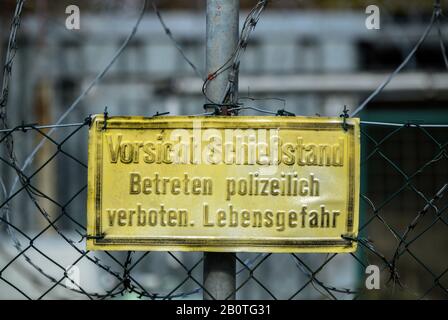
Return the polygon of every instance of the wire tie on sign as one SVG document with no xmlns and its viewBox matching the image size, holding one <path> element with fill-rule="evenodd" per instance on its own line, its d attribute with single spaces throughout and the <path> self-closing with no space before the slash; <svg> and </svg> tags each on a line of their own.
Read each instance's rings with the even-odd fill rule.
<svg viewBox="0 0 448 320">
<path fill-rule="evenodd" d="M 80 243 L 85 239 L 88 240 L 100 240 L 105 238 L 105 233 L 103 233 L 99 235 L 82 235 L 80 240 L 77 242 Z"/>
<path fill-rule="evenodd" d="M 211 107 L 214 111 L 213 110 L 213 115 L 220 115 L 221 113 L 221 106 L 219 104 L 213 103 L 207 103 L 203 105 L 204 110 L 211 109 Z"/>
<path fill-rule="evenodd" d="M 84 124 L 89 126 L 90 129 L 92 122 L 92 116 L 90 113 L 84 120 Z"/>
<path fill-rule="evenodd" d="M 104 119 L 103 126 L 102 130 L 106 130 L 107 126 L 107 121 L 109 117 L 108 116 L 108 108 L 107 105 L 104 109 L 103 116 L 104 114 Z"/>
<path fill-rule="evenodd" d="M 348 130 L 347 121 L 346 121 L 349 116 L 348 111 L 350 110 L 348 109 L 347 108 L 345 104 L 344 106 L 343 113 L 341 114 L 340 115 L 341 118 L 343 118 L 342 125 L 342 129 L 343 127 L 344 131 L 347 131 Z"/>
<path fill-rule="evenodd" d="M 295 114 L 284 109 L 279 109 L 278 111 L 277 109 L 277 114 L 275 115 L 280 116 L 295 116 Z"/>
<path fill-rule="evenodd" d="M 372 240 L 368 238 L 354 237 L 354 235 L 352 234 L 342 234 L 341 237 L 342 239 L 351 241 L 359 243 L 364 246 L 375 252 L 377 252 L 376 251 L 373 245 L 373 241 Z"/>
<path fill-rule="evenodd" d="M 162 116 L 170 114 L 170 112 L 169 111 L 160 113 L 158 111 L 151 117 Z"/>
<path fill-rule="evenodd" d="M 354 239 L 353 234 L 341 234 L 341 238 L 345 240 L 353 241 L 357 241 L 359 240 L 355 238 Z"/>
<path fill-rule="evenodd" d="M 104 239 L 105 237 L 105 233 L 103 233 L 99 235 L 86 235 L 86 239 L 88 240 L 93 239 Z"/>
</svg>

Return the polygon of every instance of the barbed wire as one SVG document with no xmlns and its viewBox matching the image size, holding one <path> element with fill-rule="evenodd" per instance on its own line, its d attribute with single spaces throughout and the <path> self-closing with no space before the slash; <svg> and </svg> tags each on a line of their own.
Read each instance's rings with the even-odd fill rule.
<svg viewBox="0 0 448 320">
<path fill-rule="evenodd" d="M 436 19 L 437 25 L 437 33 L 439 41 L 439 45 L 441 50 L 442 55 L 445 66 L 448 70 L 448 58 L 446 53 L 446 49 L 441 29 L 441 25 L 440 21 L 443 16 L 442 8 L 441 7 L 440 0 L 437 0 L 435 4 L 435 8 L 437 11 L 436 15 L 437 15 Z"/>
<path fill-rule="evenodd" d="M 255 102 L 256 101 L 277 101 L 282 103 L 284 110 L 286 107 L 286 103 L 287 103 L 286 99 L 281 98 L 277 97 L 252 97 L 250 94 L 250 92 L 248 92 L 247 96 L 242 96 L 238 97 L 238 101 L 243 100 L 247 100 Z"/>
<path fill-rule="evenodd" d="M 438 214 L 439 210 L 434 203 L 442 197 L 448 188 L 448 184 L 445 184 L 436 194 L 430 201 L 428 201 L 421 211 L 419 211 L 413 221 L 409 225 L 401 237 L 399 242 L 396 248 L 392 259 L 391 266 L 392 269 L 395 269 L 400 255 L 400 250 L 404 243 L 406 247 L 407 245 L 406 240 L 411 231 L 415 229 L 418 223 L 424 215 L 428 212 L 430 208 L 434 208 L 435 212 Z"/>
<path fill-rule="evenodd" d="M 205 78 L 203 74 L 199 69 L 187 56 L 184 52 L 180 44 L 176 40 L 173 35 L 171 31 L 167 26 L 164 21 L 160 12 L 157 7 L 155 2 L 153 0 L 152 5 L 154 10 L 165 33 L 169 38 L 177 50 L 181 55 L 182 57 L 186 62 L 192 69 L 199 78 L 203 79 Z"/>
<path fill-rule="evenodd" d="M 9 95 L 9 88 L 12 75 L 13 64 L 17 51 L 17 46 L 16 39 L 21 20 L 21 15 L 25 0 L 17 0 L 14 13 L 11 24 L 10 29 L 4 67 L 2 86 L 2 91 L 0 99 L 0 109 L 1 129 L 8 129 L 8 120 L 7 107 Z M 7 154 L 10 156 L 12 161 L 17 162 L 14 151 L 14 142 L 12 136 L 8 135 L 4 143 Z"/>
<path fill-rule="evenodd" d="M 409 53 L 401 63 L 365 100 L 349 115 L 352 117 L 358 115 L 373 99 L 380 94 L 383 90 L 393 79 L 409 62 L 415 55 L 416 53 L 428 36 L 435 23 L 437 23 L 439 40 L 441 48 L 441 52 L 445 63 L 448 69 L 448 59 L 446 54 L 439 22 L 442 12 L 440 0 L 435 0 L 431 17 L 429 22 L 427 26 L 422 35 L 415 45 Z"/>
<path fill-rule="evenodd" d="M 239 69 L 239 65 L 242 53 L 244 52 L 248 44 L 248 41 L 252 31 L 254 30 L 259 20 L 262 13 L 267 6 L 269 1 L 267 0 L 261 0 L 256 3 L 247 16 L 243 24 L 242 30 L 241 30 L 237 46 L 233 53 L 223 65 L 213 72 L 207 75 L 202 87 L 202 93 L 208 102 L 214 104 L 226 104 L 237 105 L 237 84 L 236 79 Z M 207 87 L 210 81 L 212 81 L 224 72 L 231 69 L 228 77 L 228 81 L 223 98 L 218 101 L 214 101 L 210 99 L 207 94 Z"/>
<path fill-rule="evenodd" d="M 12 74 L 13 64 L 17 51 L 17 45 L 16 40 L 17 32 L 19 28 L 20 24 L 20 19 L 25 0 L 17 0 L 15 10 L 11 24 L 6 54 L 5 59 L 3 74 L 2 85 L 2 91 L 0 99 L 0 116 L 2 123 L 2 128 L 7 128 L 7 114 L 6 109 L 8 101 L 9 93 L 9 87 Z"/>
</svg>

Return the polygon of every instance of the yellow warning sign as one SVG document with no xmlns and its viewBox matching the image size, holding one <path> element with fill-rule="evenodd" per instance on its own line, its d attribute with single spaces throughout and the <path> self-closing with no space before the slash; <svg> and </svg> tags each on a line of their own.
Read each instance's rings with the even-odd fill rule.
<svg viewBox="0 0 448 320">
<path fill-rule="evenodd" d="M 356 244 L 345 237 L 355 237 L 358 233 L 360 144 L 359 119 L 348 119 L 344 128 L 340 118 L 309 117 L 154 117 L 110 117 L 105 124 L 103 116 L 95 116 L 89 134 L 88 187 L 88 250 L 135 250 L 289 252 L 350 252 L 356 250 Z"/>
</svg>

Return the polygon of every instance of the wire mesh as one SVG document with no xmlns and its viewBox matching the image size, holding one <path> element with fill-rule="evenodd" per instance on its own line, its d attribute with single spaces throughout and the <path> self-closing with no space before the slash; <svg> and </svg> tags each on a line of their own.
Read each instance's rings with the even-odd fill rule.
<svg viewBox="0 0 448 320">
<path fill-rule="evenodd" d="M 8 89 L 16 46 L 15 39 L 20 23 L 20 15 L 24 1 L 19 0 L 12 21 L 5 66 L 1 104 L 0 159 L 2 196 L 0 202 L 0 296 L 33 299 L 73 298 L 80 299 L 138 298 L 143 299 L 184 299 L 201 297 L 204 289 L 202 282 L 203 253 L 155 252 L 92 252 L 85 250 L 86 228 L 85 208 L 86 188 L 87 129 L 90 123 L 90 117 L 77 123 L 62 124 L 65 118 L 104 76 L 136 32 L 146 6 L 146 2 L 130 35 L 105 67 L 57 121 L 52 125 L 21 124 L 9 129 L 7 119 Z M 352 254 L 237 254 L 237 298 L 299 299 L 310 298 L 332 299 L 405 298 L 446 298 L 448 285 L 447 228 L 448 224 L 446 196 L 448 169 L 448 125 L 423 124 L 418 122 L 392 123 L 362 121 L 362 159 L 360 231 L 358 251 Z M 441 51 L 446 63 L 446 52 L 440 28 L 440 1 L 435 1 L 433 14 L 425 32 L 400 66 L 351 115 L 362 111 L 367 104 L 380 93 L 416 52 L 433 26 L 437 27 Z M 254 27 L 268 1 L 259 1 L 250 13 L 237 51 L 223 68 L 238 69 L 240 56 Z M 364 284 L 366 267 L 373 264 L 380 266 L 382 283 L 380 290 L 368 290 Z M 239 111 L 248 109 L 276 115 L 293 115 L 288 113 L 244 106 L 233 101 L 233 83 L 229 81 L 228 95 L 222 100 Z M 204 80 L 204 93 L 207 84 L 217 76 L 212 74 Z M 82 177 L 83 184 L 72 183 L 74 176 Z M 226 105 L 213 103 L 217 109 Z M 169 29 L 163 24 L 165 32 L 170 35 Z"/>
<path fill-rule="evenodd" d="M 406 123 L 400 126 L 362 124 L 362 187 L 360 200 L 362 204 L 359 244 L 359 250 L 352 254 L 238 254 L 237 259 L 237 295 L 278 299 L 324 298 L 337 299 L 369 298 L 377 295 L 384 296 L 422 298 L 446 298 L 448 279 L 448 258 L 445 251 L 447 219 L 447 204 L 443 197 L 447 189 L 448 127 L 427 127 L 421 124 Z M 1 145 L 10 135 L 18 145 L 27 140 L 45 139 L 47 147 L 40 149 L 33 167 L 23 171 L 5 154 L 1 154 L 3 195 L 0 207 L 1 235 L 2 241 L 0 278 L 2 291 L 8 291 L 7 287 L 24 298 L 39 299 L 63 296 L 75 298 L 104 299 L 120 296 L 155 299 L 197 298 L 202 292 L 202 253 L 108 252 L 90 252 L 85 250 L 85 210 L 86 184 L 62 189 L 63 193 L 48 187 L 47 183 L 70 184 L 68 171 L 86 175 L 86 152 L 77 152 L 80 142 L 86 146 L 86 134 L 90 117 L 83 122 L 58 126 L 58 134 L 53 137 L 47 135 L 50 126 L 20 125 L 2 132 Z M 380 290 L 368 290 L 364 285 L 363 271 L 370 263 L 380 266 L 383 282 Z M 337 279 L 344 272 L 337 260 L 349 258 L 353 274 L 360 273 L 350 285 L 339 286 Z M 107 277 L 107 281 L 92 288 L 91 284 L 82 285 L 85 274 L 89 277 Z M 292 267 L 298 275 L 296 284 L 287 286 L 277 285 L 290 281 L 291 273 L 280 273 Z M 278 268 L 275 286 L 271 283 L 274 278 L 265 276 L 274 263 Z M 70 270 L 75 267 L 80 268 L 81 282 L 76 282 Z M 17 175 L 21 183 L 14 189 L 8 190 Z M 405 153 L 396 152 L 396 148 L 403 145 L 407 148 Z M 71 260 L 57 255 L 69 251 Z M 387 187 L 378 192 L 378 184 L 387 183 Z M 48 181 L 49 174 L 57 176 Z M 416 138 L 406 141 L 409 136 Z"/>
</svg>

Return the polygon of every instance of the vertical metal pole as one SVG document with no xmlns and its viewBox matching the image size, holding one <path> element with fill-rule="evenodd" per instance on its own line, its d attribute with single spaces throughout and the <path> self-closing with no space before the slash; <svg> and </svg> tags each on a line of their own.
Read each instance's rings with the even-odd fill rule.
<svg viewBox="0 0 448 320">
<path fill-rule="evenodd" d="M 238 43 L 239 23 L 239 0 L 207 0 L 206 17 L 206 65 L 207 75 L 215 71 L 228 61 L 235 49 Z M 214 299 L 235 299 L 236 278 L 235 253 L 204 253 L 203 285 L 205 289 L 203 295 L 204 300 Z M 229 70 L 220 75 L 208 84 L 207 91 L 207 95 L 212 101 L 219 102 L 223 97 L 228 81 Z"/>
</svg>

